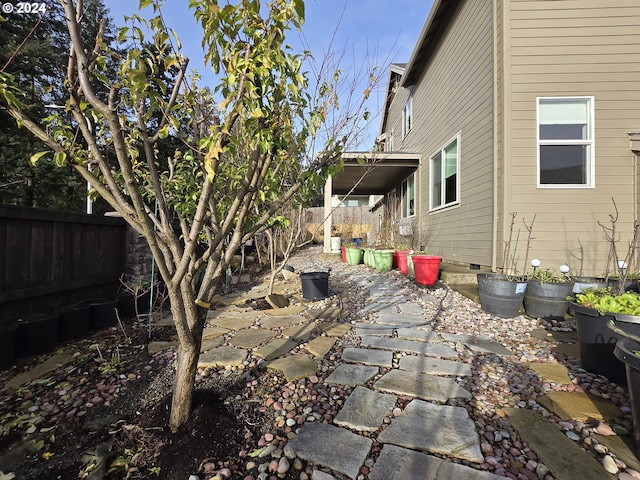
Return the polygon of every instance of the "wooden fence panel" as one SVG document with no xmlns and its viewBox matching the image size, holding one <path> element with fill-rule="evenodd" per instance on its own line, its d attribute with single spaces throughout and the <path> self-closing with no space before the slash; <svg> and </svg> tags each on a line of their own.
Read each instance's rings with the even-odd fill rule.
<svg viewBox="0 0 640 480">
<path fill-rule="evenodd" d="M 120 276 L 126 271 L 126 248 L 127 228 L 123 219 L 88 215 L 71 212 L 51 211 L 12 206 L 0 206 L 0 324 L 15 321 L 21 314 L 54 311 L 64 306 L 84 299 L 112 294 L 117 291 Z"/>
</svg>

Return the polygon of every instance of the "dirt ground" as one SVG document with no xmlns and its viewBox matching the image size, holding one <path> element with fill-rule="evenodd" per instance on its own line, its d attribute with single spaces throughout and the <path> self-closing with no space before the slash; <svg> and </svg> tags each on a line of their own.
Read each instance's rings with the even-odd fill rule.
<svg viewBox="0 0 640 480">
<path fill-rule="evenodd" d="M 225 466 L 234 473 L 232 478 L 244 478 L 246 463 L 252 459 L 247 455 L 257 448 L 258 441 L 273 422 L 267 410 L 261 414 L 257 405 L 270 394 L 268 385 L 274 385 L 274 374 L 263 371 L 249 372 L 257 388 L 249 388 L 238 372 L 202 372 L 197 383 L 193 413 L 187 425 L 174 435 L 168 429 L 171 390 L 173 378 L 173 356 L 171 352 L 148 356 L 146 345 L 149 340 L 145 326 L 130 321 L 123 328 L 115 327 L 94 332 L 90 337 L 61 346 L 58 351 L 76 355 L 75 361 L 43 378 L 16 389 L 4 388 L 0 393 L 0 479 L 114 479 L 133 478 L 188 479 L 192 473 L 206 479 Z M 4 385 L 17 374 L 33 367 L 51 355 L 19 361 L 17 366 L 0 373 L 0 385 Z M 152 340 L 167 340 L 172 333 L 169 327 L 153 332 Z M 285 480 L 300 474 L 289 471 Z"/>
</svg>

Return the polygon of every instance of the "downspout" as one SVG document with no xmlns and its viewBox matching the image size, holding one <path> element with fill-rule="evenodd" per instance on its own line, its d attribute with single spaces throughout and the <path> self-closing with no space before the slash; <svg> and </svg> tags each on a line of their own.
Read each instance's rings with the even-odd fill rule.
<svg viewBox="0 0 640 480">
<path fill-rule="evenodd" d="M 498 251 L 498 213 L 497 211 L 499 198 L 498 181 L 499 157 L 499 120 L 497 100 L 499 95 L 498 68 L 498 35 L 497 2 L 501 0 L 493 0 L 493 19 L 493 86 L 493 186 L 492 223 L 491 258 L 491 271 L 496 271 L 497 267 L 496 262 Z"/>
</svg>

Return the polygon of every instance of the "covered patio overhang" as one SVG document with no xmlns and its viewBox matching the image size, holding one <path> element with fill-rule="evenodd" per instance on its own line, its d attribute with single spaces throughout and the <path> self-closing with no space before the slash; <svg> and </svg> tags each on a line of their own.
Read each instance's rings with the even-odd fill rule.
<svg viewBox="0 0 640 480">
<path fill-rule="evenodd" d="M 335 194 L 341 197 L 353 196 L 384 195 L 400 186 L 405 179 L 419 167 L 421 154 L 401 152 L 346 152 L 342 154 L 344 165 L 343 170 L 333 177 L 328 177 L 325 185 L 324 196 L 324 216 L 326 220 L 324 224 L 324 253 L 332 252 L 330 242 L 332 226 L 332 199 Z"/>
</svg>

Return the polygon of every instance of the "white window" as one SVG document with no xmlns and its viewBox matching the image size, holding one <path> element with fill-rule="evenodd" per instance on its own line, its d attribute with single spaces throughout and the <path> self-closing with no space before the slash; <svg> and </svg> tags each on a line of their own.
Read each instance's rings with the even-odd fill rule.
<svg viewBox="0 0 640 480">
<path fill-rule="evenodd" d="M 541 188 L 571 188 L 594 187 L 594 97 L 554 97 L 554 98 L 537 98 L 537 115 L 538 127 L 537 131 L 538 153 L 537 185 Z"/>
<path fill-rule="evenodd" d="M 413 172 L 409 177 L 402 182 L 401 189 L 401 217 L 403 218 L 410 217 L 415 215 L 415 175 Z"/>
<path fill-rule="evenodd" d="M 394 130 L 392 129 L 390 134 L 388 138 L 386 151 L 392 152 L 394 149 Z"/>
<path fill-rule="evenodd" d="M 409 89 L 409 96 L 404 108 L 402 112 L 402 135 L 403 139 L 411 130 L 412 124 L 412 105 L 413 89 Z"/>
<path fill-rule="evenodd" d="M 452 205 L 458 203 L 459 154 L 459 136 L 455 138 L 433 155 L 430 158 L 430 209 L 433 210 Z"/>
</svg>

